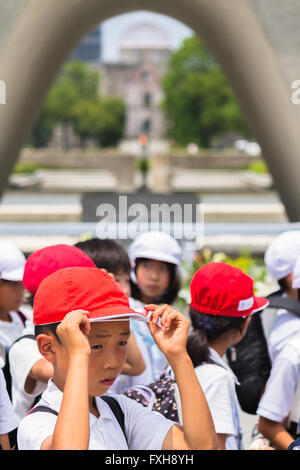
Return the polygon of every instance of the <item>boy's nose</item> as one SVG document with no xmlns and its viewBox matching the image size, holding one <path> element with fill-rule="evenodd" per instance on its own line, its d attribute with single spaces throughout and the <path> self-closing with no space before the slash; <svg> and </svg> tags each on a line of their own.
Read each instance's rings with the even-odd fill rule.
<svg viewBox="0 0 300 470">
<path fill-rule="evenodd" d="M 119 360 L 118 355 L 111 351 L 109 353 L 109 350 L 105 357 L 104 362 L 104 368 L 109 369 L 116 369 L 119 365 Z"/>
</svg>

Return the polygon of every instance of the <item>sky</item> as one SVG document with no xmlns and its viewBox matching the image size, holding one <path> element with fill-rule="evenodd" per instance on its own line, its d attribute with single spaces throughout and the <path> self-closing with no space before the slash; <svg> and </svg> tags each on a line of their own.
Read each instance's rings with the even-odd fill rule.
<svg viewBox="0 0 300 470">
<path fill-rule="evenodd" d="M 138 23 L 152 23 L 164 29 L 167 35 L 173 49 L 177 49 L 185 38 L 190 37 L 194 32 L 184 24 L 172 18 L 159 14 L 143 11 L 134 12 L 117 16 L 105 21 L 101 24 L 102 36 L 102 61 L 107 62 L 117 62 L 119 58 L 119 44 L 122 37 L 128 28 Z"/>
</svg>

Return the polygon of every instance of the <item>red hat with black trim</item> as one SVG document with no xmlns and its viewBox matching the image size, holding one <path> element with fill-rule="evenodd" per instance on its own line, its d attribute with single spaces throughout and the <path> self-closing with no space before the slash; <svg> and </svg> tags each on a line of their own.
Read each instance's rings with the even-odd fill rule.
<svg viewBox="0 0 300 470">
<path fill-rule="evenodd" d="M 146 313 L 137 312 L 130 308 L 128 298 L 124 293 L 120 286 L 109 274 L 98 268 L 80 267 L 70 267 L 61 269 L 51 274 L 42 281 L 35 295 L 33 309 L 33 321 L 34 325 L 42 325 L 61 322 L 68 313 L 74 310 L 85 310 L 90 321 L 107 321 L 127 319 L 127 317 L 148 322 L 152 312 Z"/>
<path fill-rule="evenodd" d="M 269 303 L 267 299 L 255 296 L 253 288 L 253 280 L 239 268 L 223 263 L 209 263 L 198 270 L 195 274 L 191 282 L 190 288 L 191 294 L 191 306 L 196 310 L 201 313 L 221 316 L 236 317 L 245 317 L 250 315 L 267 307 Z"/>
<path fill-rule="evenodd" d="M 25 264 L 23 279 L 23 283 L 25 287 L 34 296 L 40 284 L 47 276 L 60 269 L 68 267 L 96 267 L 96 265 L 88 255 L 75 246 L 63 244 L 57 244 L 38 249 L 28 257 Z"/>
</svg>

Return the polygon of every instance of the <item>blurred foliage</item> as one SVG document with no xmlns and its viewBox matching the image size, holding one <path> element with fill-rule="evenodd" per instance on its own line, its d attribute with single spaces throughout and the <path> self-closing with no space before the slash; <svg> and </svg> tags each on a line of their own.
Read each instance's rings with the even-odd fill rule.
<svg viewBox="0 0 300 470">
<path fill-rule="evenodd" d="M 254 172 L 258 173 L 265 174 L 269 173 L 268 167 L 267 167 L 266 163 L 262 160 L 258 160 L 249 164 L 248 169 Z"/>
<path fill-rule="evenodd" d="M 35 148 L 46 147 L 52 135 L 55 125 L 61 125 L 66 134 L 65 147 L 69 146 L 67 137 L 68 125 L 72 126 L 74 133 L 80 137 L 81 146 L 84 147 L 87 139 L 94 139 L 100 147 L 104 147 L 117 145 L 123 134 L 125 119 L 125 106 L 121 98 L 112 96 L 108 97 L 100 96 L 99 89 L 100 77 L 99 73 L 81 61 L 75 60 L 65 65 L 47 94 L 30 136 L 28 144 Z"/>
<path fill-rule="evenodd" d="M 186 145 L 191 142 L 205 148 L 209 147 L 213 139 L 228 131 L 236 131 L 245 136 L 249 136 L 250 132 L 245 118 L 229 85 L 220 68 L 198 37 L 194 36 L 185 40 L 180 48 L 171 55 L 168 71 L 163 80 L 162 85 L 165 97 L 162 106 L 166 116 L 169 137 L 173 139 L 178 145 Z"/>
</svg>

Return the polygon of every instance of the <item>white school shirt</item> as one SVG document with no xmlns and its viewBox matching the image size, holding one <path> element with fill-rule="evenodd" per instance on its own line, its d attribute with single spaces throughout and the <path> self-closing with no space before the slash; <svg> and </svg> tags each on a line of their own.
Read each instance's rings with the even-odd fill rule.
<svg viewBox="0 0 300 470">
<path fill-rule="evenodd" d="M 156 344 L 152 336 L 146 323 L 136 320 L 130 319 L 130 327 L 145 363 L 145 370 L 140 374 L 136 376 L 132 376 L 121 374 L 109 390 L 109 393 L 115 393 L 120 394 L 132 386 L 137 385 L 148 385 L 158 379 L 163 369 L 167 366 L 168 362 Z M 136 311 L 144 313 L 144 303 L 130 297 L 129 299 L 130 307 Z"/>
<path fill-rule="evenodd" d="M 238 382 L 234 374 L 227 364 L 214 349 L 210 348 L 210 358 L 217 364 L 203 364 L 195 368 L 196 375 L 204 393 L 213 418 L 215 429 L 217 434 L 227 434 L 226 445 L 226 450 L 239 450 L 243 449 L 241 428 L 240 424 L 239 407 L 235 386 Z M 178 408 L 179 421 L 182 425 L 182 415 L 181 404 L 178 386 L 175 384 L 175 398 Z"/>
<path fill-rule="evenodd" d="M 285 309 L 279 309 L 267 341 L 269 353 L 272 364 L 275 362 L 277 356 L 280 352 L 288 339 L 292 337 L 295 333 L 300 332 L 300 318 Z"/>
<path fill-rule="evenodd" d="M 10 432 L 18 427 L 19 421 L 15 413 L 6 388 L 6 383 L 2 369 L 0 369 L 0 434 L 6 434 Z"/>
<path fill-rule="evenodd" d="M 263 395 L 260 401 L 257 412 L 258 415 L 276 422 L 281 423 L 286 427 L 288 427 L 287 419 L 293 407 L 296 389 L 300 379 L 300 332 L 298 332 L 287 341 L 278 354 L 275 361 Z M 300 415 L 296 421 L 299 422 Z"/>
<path fill-rule="evenodd" d="M 24 389 L 26 381 L 30 371 L 36 362 L 44 357 L 39 352 L 36 341 L 35 339 L 25 338 L 13 344 L 9 352 L 9 360 L 12 383 L 12 401 L 15 412 L 20 419 L 24 417 L 28 411 L 32 408 L 35 398 L 43 392 L 46 388 L 47 384 L 37 380 L 34 390 L 29 395 Z M 34 325 L 28 322 L 25 329 L 23 330 L 22 335 L 34 334 Z"/>
<path fill-rule="evenodd" d="M 90 420 L 90 433 L 89 450 L 160 450 L 166 435 L 175 422 L 167 419 L 159 413 L 147 410 L 144 406 L 129 398 L 122 395 L 113 395 L 118 401 L 124 413 L 124 418 L 125 430 L 128 444 L 118 422 L 108 404 L 103 401 L 100 397 L 96 397 L 95 402 L 100 414 L 100 418 L 96 418 L 93 414 L 89 414 Z M 45 412 L 38 412 L 27 415 L 19 424 L 17 437 L 19 450 L 39 450 L 43 442 L 48 436 L 53 435 L 57 417 L 51 413 Z M 63 393 L 56 387 L 54 383 L 50 380 L 47 388 L 43 394 L 38 406 L 47 406 L 58 412 L 60 408 L 63 396 Z"/>
<path fill-rule="evenodd" d="M 10 310 L 9 314 L 12 320 L 11 322 L 7 322 L 0 319 L 0 343 L 4 344 L 5 348 L 9 348 L 14 341 L 21 336 L 24 328 L 24 324 L 23 323 L 17 312 L 11 311 Z"/>
</svg>

